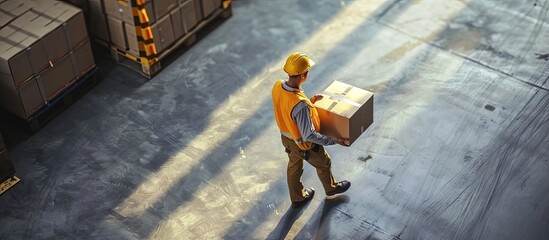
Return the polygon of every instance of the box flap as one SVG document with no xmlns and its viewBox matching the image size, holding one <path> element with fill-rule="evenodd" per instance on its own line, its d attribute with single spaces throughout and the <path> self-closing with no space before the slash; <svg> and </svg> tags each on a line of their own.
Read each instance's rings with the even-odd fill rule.
<svg viewBox="0 0 549 240">
<path fill-rule="evenodd" d="M 80 12 L 81 10 L 69 4 L 59 1 L 42 1 L 33 6 L 36 11 L 40 12 L 40 14 L 52 19 L 56 19 L 62 22 L 65 22 Z"/>
<path fill-rule="evenodd" d="M 1 37 L 0 36 L 0 41 L 4 42 L 0 46 L 0 59 L 4 60 L 0 62 L 0 72 L 7 73 L 11 73 L 11 71 L 9 67 L 8 62 L 11 58 L 24 50 L 21 46 L 19 46 L 12 44 Z"/>
<path fill-rule="evenodd" d="M 360 107 L 363 104 L 374 94 L 368 91 L 337 81 L 335 81 L 321 94 L 325 97 L 322 99 L 317 101 L 315 104 L 316 107 L 323 109 L 335 114 L 346 117 L 351 117 Z"/>
<path fill-rule="evenodd" d="M 364 104 L 373 94 L 373 93 L 336 80 L 323 92 L 327 94 L 331 93 L 336 95 L 340 95 L 347 99 L 360 105 Z"/>
<path fill-rule="evenodd" d="M 39 39 L 37 39 L 20 32 L 13 28 L 7 25 L 7 27 L 0 29 L 0 39 L 4 43 L 0 45 L 0 59 L 8 60 L 22 51 L 27 47 L 31 46 L 35 42 Z"/>
<path fill-rule="evenodd" d="M 9 15 L 14 18 L 15 18 L 21 15 L 31 9 L 31 5 L 21 1 L 16 1 L 12 0 L 10 1 L 6 1 L 1 3 L 0 6 L 1 12 Z"/>
<path fill-rule="evenodd" d="M 113 44 L 119 48 L 125 51 L 127 48 L 125 36 L 125 31 L 123 22 L 116 18 L 109 16 L 107 16 L 108 25 L 110 33 L 110 37 Z"/>
<path fill-rule="evenodd" d="M 1 9 L 0 10 L 0 28 L 2 28 L 7 25 L 10 21 L 11 21 L 16 17 L 11 16 L 6 12 Z"/>
<path fill-rule="evenodd" d="M 40 38 L 44 36 L 55 29 L 61 25 L 61 22 L 55 21 L 56 20 L 41 15 L 33 11 L 28 11 L 12 22 L 10 25 L 18 29 L 18 30 L 34 36 Z"/>
<path fill-rule="evenodd" d="M 348 118 L 352 116 L 359 108 L 360 105 L 357 106 L 354 102 L 347 101 L 343 98 L 339 98 L 333 95 L 331 96 L 323 93 L 324 98 L 317 101 L 314 105 L 318 108 L 323 109 L 331 113 Z"/>
</svg>

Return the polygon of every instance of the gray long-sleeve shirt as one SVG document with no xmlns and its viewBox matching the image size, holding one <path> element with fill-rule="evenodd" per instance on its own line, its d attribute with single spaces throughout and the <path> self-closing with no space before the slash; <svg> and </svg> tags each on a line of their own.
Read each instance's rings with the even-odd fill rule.
<svg viewBox="0 0 549 240">
<path fill-rule="evenodd" d="M 297 124 L 299 130 L 304 140 L 318 144 L 323 146 L 336 144 L 337 142 L 324 135 L 320 134 L 315 128 L 312 122 L 309 110 L 309 106 L 304 102 L 299 102 L 293 109 L 291 113 L 292 118 Z M 292 91 L 301 91 L 303 90 L 290 87 L 285 81 L 281 84 L 285 90 Z"/>
</svg>

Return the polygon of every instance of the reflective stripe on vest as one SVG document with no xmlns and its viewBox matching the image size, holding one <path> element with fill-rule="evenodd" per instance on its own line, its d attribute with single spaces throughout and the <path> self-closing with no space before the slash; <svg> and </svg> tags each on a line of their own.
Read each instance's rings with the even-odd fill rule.
<svg viewBox="0 0 549 240">
<path fill-rule="evenodd" d="M 295 139 L 293 139 L 291 135 L 287 132 L 282 132 L 281 130 L 281 135 L 282 135 L 287 138 L 294 141 L 298 147 L 302 150 L 308 150 L 312 148 L 314 143 L 310 142 L 303 141 L 303 138 Z"/>
</svg>

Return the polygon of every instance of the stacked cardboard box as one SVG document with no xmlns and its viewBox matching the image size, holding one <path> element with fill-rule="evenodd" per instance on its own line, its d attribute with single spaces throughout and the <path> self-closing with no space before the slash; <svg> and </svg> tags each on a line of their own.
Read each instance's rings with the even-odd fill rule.
<svg viewBox="0 0 549 240">
<path fill-rule="evenodd" d="M 5 109 L 22 118 L 26 119 L 55 97 L 95 65 L 82 11 L 77 8 L 66 3 L 50 0 L 8 0 L 0 2 L 0 64 L 0 105 Z"/>
<path fill-rule="evenodd" d="M 145 0 L 144 8 L 149 19 L 149 24 L 151 27 L 154 42 L 158 53 L 163 51 L 194 28 L 203 18 L 208 16 L 213 13 L 216 9 L 221 7 L 221 0 Z M 90 32 L 95 38 L 134 56 L 139 56 L 138 40 L 136 32 L 134 17 L 132 11 L 132 1 L 128 0 L 89 0 L 89 12 Z"/>
<path fill-rule="evenodd" d="M 9 178 L 15 173 L 13 166 L 9 157 L 8 152 L 5 145 L 1 133 L 0 136 L 0 183 Z"/>
</svg>

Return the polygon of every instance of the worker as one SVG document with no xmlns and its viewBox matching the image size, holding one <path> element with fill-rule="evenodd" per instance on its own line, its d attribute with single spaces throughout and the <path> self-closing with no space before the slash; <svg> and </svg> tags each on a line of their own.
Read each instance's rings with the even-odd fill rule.
<svg viewBox="0 0 549 240">
<path fill-rule="evenodd" d="M 326 193 L 327 199 L 333 199 L 337 195 L 348 190 L 351 183 L 345 180 L 338 182 L 334 179 L 331 169 L 331 159 L 324 146 L 338 144 L 345 146 L 349 139 L 336 139 L 320 134 L 320 120 L 314 103 L 322 98 L 322 95 L 315 95 L 309 100 L 300 86 L 307 81 L 309 70 L 315 63 L 303 53 L 295 52 L 288 57 L 283 69 L 288 75 L 288 80 L 279 80 L 273 85 L 272 96 L 274 108 L 274 116 L 281 133 L 282 142 L 289 159 L 287 170 L 287 181 L 293 208 L 301 207 L 312 199 L 315 192 L 314 188 L 304 188 L 301 178 L 303 171 L 303 159 L 314 167 Z"/>
</svg>

